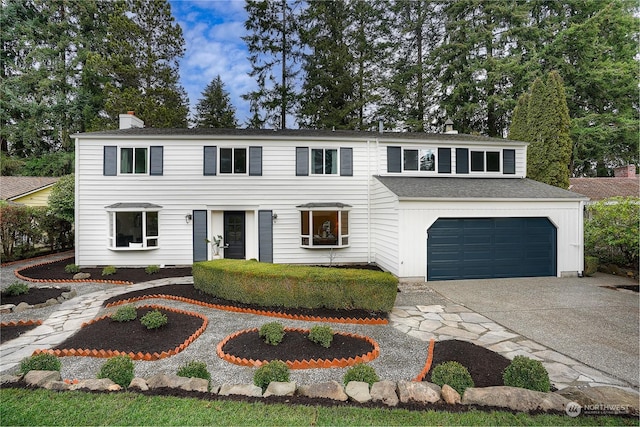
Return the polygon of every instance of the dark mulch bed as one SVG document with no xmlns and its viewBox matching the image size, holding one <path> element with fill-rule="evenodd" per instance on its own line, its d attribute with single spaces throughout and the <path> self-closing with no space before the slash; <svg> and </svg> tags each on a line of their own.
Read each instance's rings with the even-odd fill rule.
<svg viewBox="0 0 640 427">
<path fill-rule="evenodd" d="M 24 325 L 8 326 L 4 326 L 0 327 L 0 344 L 13 339 L 17 338 L 24 333 L 40 325 L 32 324 L 34 325 Z"/>
<path fill-rule="evenodd" d="M 106 276 L 102 276 L 102 268 L 82 268 L 81 272 L 91 274 L 91 279 L 101 280 L 124 281 L 136 283 L 165 278 L 191 276 L 192 272 L 191 267 L 166 267 L 153 274 L 147 274 L 144 268 L 118 268 L 115 274 Z M 69 258 L 47 264 L 37 265 L 21 270 L 20 274 L 28 278 L 50 280 L 70 280 L 75 275 L 64 271 L 65 266 L 76 263 L 74 258 Z"/>
<path fill-rule="evenodd" d="M 39 287 L 30 287 L 28 293 L 19 295 L 7 295 L 3 292 L 0 296 L 0 304 L 13 304 L 17 305 L 22 302 L 26 302 L 30 305 L 34 305 L 46 302 L 49 299 L 54 299 L 60 297 L 65 292 L 69 292 L 71 288 Z"/>
<path fill-rule="evenodd" d="M 497 353 L 480 346 L 465 341 L 455 340 L 436 341 L 434 348 L 431 368 L 424 380 L 431 382 L 431 373 L 438 364 L 448 361 L 456 361 L 468 369 L 476 387 L 500 386 L 504 385 L 502 375 L 503 370 L 509 365 L 510 361 L 503 356 Z"/>
<path fill-rule="evenodd" d="M 185 314 L 159 309 L 168 317 L 168 323 L 157 329 L 149 330 L 138 320 L 153 309 L 141 308 L 137 310 L 137 319 L 129 322 L 118 322 L 106 317 L 83 328 L 53 349 L 64 349 L 115 350 L 127 352 L 158 353 L 174 349 L 183 343 L 203 325 L 203 319 Z"/>
<path fill-rule="evenodd" d="M 266 307 L 253 304 L 245 304 L 218 298 L 200 291 L 193 286 L 183 285 L 166 285 L 138 291 L 134 291 L 111 298 L 105 301 L 103 305 L 107 305 L 118 301 L 150 295 L 169 295 L 182 297 L 210 304 L 259 310 L 285 314 L 289 315 L 312 316 L 323 318 L 348 318 L 371 319 L 385 319 L 388 314 L 381 312 L 375 312 L 364 310 L 344 310 L 320 308 L 316 309 L 276 307 Z"/>
<path fill-rule="evenodd" d="M 373 350 L 373 345 L 366 341 L 358 338 L 335 334 L 331 346 L 327 348 L 308 340 L 308 333 L 297 331 L 287 331 L 281 343 L 277 345 L 269 345 L 259 336 L 259 332 L 255 331 L 241 334 L 229 340 L 222 348 L 224 353 L 241 358 L 257 360 L 266 360 L 299 361 L 315 359 L 337 359 L 361 356 Z"/>
</svg>

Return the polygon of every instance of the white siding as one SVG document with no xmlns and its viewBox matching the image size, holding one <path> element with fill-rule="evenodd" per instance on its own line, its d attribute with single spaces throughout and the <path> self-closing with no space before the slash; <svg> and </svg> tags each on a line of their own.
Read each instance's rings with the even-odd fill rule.
<svg viewBox="0 0 640 427">
<path fill-rule="evenodd" d="M 382 268 L 396 275 L 399 275 L 398 255 L 399 251 L 399 220 L 398 201 L 397 197 L 385 187 L 376 179 L 372 179 L 371 200 L 371 207 L 372 213 L 371 218 L 372 246 L 375 263 Z"/>
</svg>

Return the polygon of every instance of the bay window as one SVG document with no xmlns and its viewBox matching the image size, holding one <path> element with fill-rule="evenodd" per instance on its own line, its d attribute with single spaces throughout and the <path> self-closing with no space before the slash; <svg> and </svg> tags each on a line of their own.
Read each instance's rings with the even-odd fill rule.
<svg viewBox="0 0 640 427">
<path fill-rule="evenodd" d="M 302 247 L 312 248 L 341 247 L 345 247 L 349 245 L 349 210 L 350 206 L 340 203 L 311 203 L 304 205 L 298 206 L 301 217 L 301 225 L 300 242 Z"/>
<path fill-rule="evenodd" d="M 159 247 L 159 230 L 158 221 L 160 206 L 147 203 L 118 203 L 107 207 L 108 221 L 108 247 L 115 250 L 126 249 L 152 249 Z"/>
</svg>

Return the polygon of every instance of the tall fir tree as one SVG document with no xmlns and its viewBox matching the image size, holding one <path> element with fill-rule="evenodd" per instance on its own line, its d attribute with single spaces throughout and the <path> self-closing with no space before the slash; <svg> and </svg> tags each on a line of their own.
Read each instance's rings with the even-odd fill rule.
<svg viewBox="0 0 640 427">
<path fill-rule="evenodd" d="M 235 109 L 231 103 L 229 94 L 224 88 L 224 83 L 219 75 L 210 82 L 202 93 L 202 98 L 197 102 L 196 109 L 195 123 L 196 127 L 211 128 L 237 128 L 237 121 L 235 115 Z"/>
</svg>

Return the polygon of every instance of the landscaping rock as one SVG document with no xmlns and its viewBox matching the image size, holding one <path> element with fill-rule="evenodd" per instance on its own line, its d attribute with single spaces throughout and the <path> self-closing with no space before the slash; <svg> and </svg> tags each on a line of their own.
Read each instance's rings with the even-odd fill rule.
<svg viewBox="0 0 640 427">
<path fill-rule="evenodd" d="M 571 386 L 561 390 L 556 393 L 582 406 L 605 405 L 627 406 L 628 413 L 635 414 L 639 413 L 639 394 L 633 392 L 610 386 L 588 387 L 575 387 Z"/>
<path fill-rule="evenodd" d="M 22 312 L 32 307 L 27 303 L 25 302 L 21 302 L 16 306 L 14 307 L 13 312 L 16 313 Z"/>
<path fill-rule="evenodd" d="M 396 391 L 397 386 L 394 382 L 387 380 L 383 380 L 385 381 L 375 382 L 372 386 L 370 392 L 373 402 L 381 402 L 389 406 L 397 406 L 399 400 Z"/>
<path fill-rule="evenodd" d="M 416 382 L 402 381 L 398 383 L 398 393 L 400 401 L 404 403 L 412 402 L 423 403 L 434 403 L 440 400 L 439 386 L 425 382 Z"/>
<path fill-rule="evenodd" d="M 294 396 L 297 386 L 295 382 L 280 382 L 274 381 L 269 384 L 264 394 L 264 397 L 275 396 Z"/>
<path fill-rule="evenodd" d="M 454 389 L 448 385 L 444 384 L 441 390 L 441 396 L 444 401 L 449 404 L 457 404 L 461 403 L 461 397 L 459 393 Z"/>
<path fill-rule="evenodd" d="M 209 386 L 209 381 L 205 379 L 199 378 L 189 378 L 180 388 L 186 391 L 208 392 Z"/>
<path fill-rule="evenodd" d="M 162 388 L 181 388 L 188 380 L 188 378 L 178 376 L 174 374 L 165 374 L 161 373 L 153 376 L 147 379 L 147 385 L 149 389 Z"/>
<path fill-rule="evenodd" d="M 85 280 L 90 278 L 91 276 L 91 274 L 90 273 L 80 272 L 81 273 L 77 273 L 73 276 L 73 280 Z"/>
<path fill-rule="evenodd" d="M 328 382 L 320 383 L 312 385 L 308 385 L 300 386 L 297 391 L 298 395 L 314 398 L 326 398 L 339 401 L 347 401 L 348 397 L 344 391 L 342 385 L 335 381 L 330 381 Z"/>
<path fill-rule="evenodd" d="M 131 382 L 129 386 L 129 388 L 137 389 L 142 391 L 146 391 L 150 389 L 149 388 L 145 379 L 137 377 L 135 377 Z"/>
<path fill-rule="evenodd" d="M 1 375 L 0 376 L 0 385 L 11 384 L 19 382 L 22 378 L 22 376 L 20 375 L 11 375 L 3 374 Z"/>
<path fill-rule="evenodd" d="M 466 389 L 462 399 L 462 404 L 501 407 L 523 412 L 528 412 L 536 410 L 551 411 L 549 410 L 563 411 L 570 401 L 561 395 L 554 393 L 545 393 L 516 387 L 498 386 L 493 387 L 477 388 L 472 387 Z"/>
<path fill-rule="evenodd" d="M 0 305 L 0 314 L 11 313 L 9 312 L 13 311 L 16 306 L 14 305 L 16 304 L 2 304 L 4 305 Z"/>
<path fill-rule="evenodd" d="M 24 380 L 27 385 L 32 386 L 40 387 L 44 387 L 46 383 L 53 381 L 61 381 L 61 375 L 59 371 L 49 371 L 31 370 L 24 376 Z"/>
<path fill-rule="evenodd" d="M 47 389 L 55 391 L 63 391 L 70 390 L 70 384 L 67 383 L 63 381 L 50 381 L 44 385 L 44 388 Z"/>
<path fill-rule="evenodd" d="M 99 379 L 87 379 L 81 380 L 76 384 L 72 384 L 70 387 L 71 390 L 75 390 L 86 389 L 93 391 L 117 391 L 121 390 L 121 387 L 108 378 L 103 378 Z"/>
<path fill-rule="evenodd" d="M 234 395 L 238 395 L 252 397 L 262 397 L 262 389 L 256 385 L 250 384 L 239 384 L 237 385 L 223 384 L 220 389 L 218 394 L 224 396 Z"/>
<path fill-rule="evenodd" d="M 365 382 L 355 381 L 350 381 L 346 386 L 345 391 L 350 399 L 360 403 L 364 403 L 372 400 L 372 398 L 369 389 L 369 384 Z"/>
</svg>

